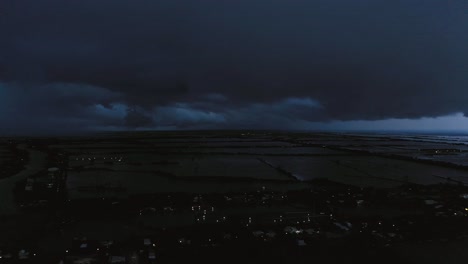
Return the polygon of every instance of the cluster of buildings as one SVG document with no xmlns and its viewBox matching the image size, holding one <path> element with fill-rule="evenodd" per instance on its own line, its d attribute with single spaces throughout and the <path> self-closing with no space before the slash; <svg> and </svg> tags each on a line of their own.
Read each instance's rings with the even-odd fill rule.
<svg viewBox="0 0 468 264">
<path fill-rule="evenodd" d="M 65 186 L 66 180 L 66 172 L 56 167 L 51 167 L 51 168 L 29 177 L 17 184 L 15 191 L 15 196 L 17 201 L 23 209 L 33 209 L 46 207 L 50 204 L 56 204 L 64 200 L 66 190 Z"/>
<path fill-rule="evenodd" d="M 389 247 L 402 241 L 415 240 L 449 240 L 454 237 L 463 235 L 468 217 L 468 188 L 459 185 L 445 184 L 427 186 L 409 185 L 388 189 L 361 188 L 327 182 L 311 182 L 309 188 L 280 191 L 274 191 L 264 187 L 252 192 L 210 193 L 197 194 L 185 193 L 161 193 L 131 196 L 127 198 L 100 198 L 85 200 L 67 200 L 65 188 L 66 171 L 54 167 L 27 179 L 17 189 L 17 197 L 23 209 L 48 207 L 51 201 L 61 201 L 60 214 L 78 223 L 84 214 L 98 218 L 111 216 L 118 218 L 124 216 L 135 224 L 164 218 L 166 222 L 149 226 L 137 225 L 141 229 L 147 230 L 148 236 L 139 236 L 116 241 L 81 238 L 63 242 L 70 245 L 57 256 L 57 263 L 170 263 L 171 254 L 181 254 L 186 251 L 193 251 L 225 248 L 270 247 L 306 248 L 336 241 L 352 241 L 374 247 Z M 42 259 L 42 252 L 24 249 L 0 249 L 0 263 L 18 263 Z M 443 230 L 448 225 L 457 233 L 438 232 L 446 237 L 431 233 L 433 228 Z M 68 229 L 63 221 L 59 229 Z"/>
</svg>

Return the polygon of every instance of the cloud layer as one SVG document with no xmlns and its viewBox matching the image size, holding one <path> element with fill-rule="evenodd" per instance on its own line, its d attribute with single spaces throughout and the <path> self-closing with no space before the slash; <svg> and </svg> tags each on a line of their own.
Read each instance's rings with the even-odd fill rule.
<svg viewBox="0 0 468 264">
<path fill-rule="evenodd" d="M 73 1 L 51 0 L 5 0 L 0 3 L 0 111 L 0 120 L 4 122 L 3 131 L 19 131 L 33 128 L 46 131 L 52 126 L 60 126 L 62 130 L 82 130 L 140 128 L 303 128 L 305 124 L 317 122 L 433 117 L 468 112 L 468 58 L 466 26 L 468 22 L 468 3 L 464 1 L 407 0 L 403 1 L 366 0 L 350 1 L 341 0 L 291 1 L 270 0 L 210 1 L 91 0 Z"/>
</svg>

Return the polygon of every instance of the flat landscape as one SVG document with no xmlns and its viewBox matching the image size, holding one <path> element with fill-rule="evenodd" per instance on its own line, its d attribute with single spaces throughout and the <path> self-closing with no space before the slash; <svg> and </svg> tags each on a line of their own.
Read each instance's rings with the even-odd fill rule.
<svg viewBox="0 0 468 264">
<path fill-rule="evenodd" d="M 181 132 L 168 134 L 163 132 L 121 133 L 102 134 L 92 138 L 62 138 L 49 145 L 50 149 L 65 153 L 68 158 L 68 176 L 67 185 L 69 193 L 72 197 L 91 197 L 100 189 L 102 195 L 116 196 L 156 192 L 176 192 L 193 190 L 208 192 L 224 192 L 232 189 L 245 190 L 252 190 L 264 185 L 281 189 L 285 186 L 299 188 L 309 181 L 320 179 L 362 187 L 371 187 L 388 188 L 410 183 L 419 184 L 432 184 L 450 182 L 463 184 L 468 182 L 468 171 L 465 167 L 465 157 L 468 153 L 468 146 L 463 137 L 454 137 L 363 134 L 301 133 L 263 132 L 211 131 L 209 132 Z"/>
<path fill-rule="evenodd" d="M 468 237 L 466 222 L 468 215 L 468 169 L 463 160 L 468 150 L 464 139 L 423 135 L 400 135 L 239 131 L 194 131 L 188 132 L 170 132 L 110 133 L 76 137 L 42 138 L 17 138 L 2 148 L 6 162 L 17 161 L 15 172 L 0 180 L 0 213 L 2 217 L 0 247 L 5 253 L 11 243 L 37 253 L 38 263 L 70 263 L 91 258 L 100 263 L 109 263 L 108 254 L 119 253 L 131 259 L 136 256 L 142 261 L 127 263 L 146 263 L 148 248 L 140 243 L 149 237 L 155 242 L 151 249 L 158 253 L 163 263 L 173 263 L 178 256 L 197 259 L 205 259 L 218 251 L 230 255 L 247 247 L 265 250 L 255 258 L 263 261 L 268 255 L 272 260 L 283 257 L 289 259 L 290 254 L 302 254 L 301 259 L 315 260 L 319 251 L 322 259 L 329 261 L 338 243 L 343 256 L 334 262 L 341 263 L 352 257 L 373 259 L 373 252 L 392 263 L 404 263 L 398 259 L 436 259 L 420 256 L 432 243 L 464 245 Z M 82 243 L 94 246 L 90 256 L 80 250 Z M 113 240 L 117 247 L 107 246 L 109 240 Z M 77 238 L 84 242 L 75 245 Z M 414 250 L 405 250 L 406 245 Z M 445 263 L 439 259 L 434 263 Z"/>
</svg>

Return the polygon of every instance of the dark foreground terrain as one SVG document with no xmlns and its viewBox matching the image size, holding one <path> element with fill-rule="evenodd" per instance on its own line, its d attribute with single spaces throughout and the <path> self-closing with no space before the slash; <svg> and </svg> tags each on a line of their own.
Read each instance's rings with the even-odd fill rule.
<svg viewBox="0 0 468 264">
<path fill-rule="evenodd" d="M 201 131 L 195 132 L 151 132 L 102 134 L 85 137 L 43 138 L 10 138 L 2 140 L 2 178 L 0 182 L 0 263 L 313 263 L 363 263 L 369 261 L 381 263 L 465 263 L 468 259 L 465 248 L 468 244 L 468 172 L 465 156 L 468 151 L 464 137 L 423 135 L 370 135 L 229 131 Z"/>
</svg>

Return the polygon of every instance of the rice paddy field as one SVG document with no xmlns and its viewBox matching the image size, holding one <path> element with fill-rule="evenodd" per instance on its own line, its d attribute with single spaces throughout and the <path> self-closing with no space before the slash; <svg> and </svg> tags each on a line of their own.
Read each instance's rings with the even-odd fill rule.
<svg viewBox="0 0 468 264">
<path fill-rule="evenodd" d="M 319 178 L 326 178 L 335 181 L 358 186 L 391 187 L 400 185 L 405 183 L 428 184 L 434 184 L 446 181 L 447 177 L 453 180 L 463 182 L 468 184 L 468 173 L 463 170 L 413 162 L 402 160 L 397 160 L 379 157 L 367 156 L 341 156 L 339 157 L 276 157 L 268 159 L 271 163 L 281 167 L 290 172 L 300 180 L 309 180 Z"/>
<path fill-rule="evenodd" d="M 309 133 L 213 132 L 185 132 L 176 133 L 152 132 L 127 134 L 123 133 L 109 134 L 102 138 L 79 139 L 71 138 L 64 139 L 49 146 L 53 150 L 67 154 L 69 158 L 68 187 L 71 195 L 82 196 L 93 195 L 99 188 L 108 194 L 128 195 L 133 193 L 193 191 L 209 191 L 252 190 L 268 185 L 272 188 L 303 188 L 308 181 L 316 179 L 326 179 L 336 182 L 365 187 L 392 187 L 408 183 L 423 184 L 432 184 L 450 181 L 468 185 L 468 170 L 462 166 L 467 162 L 468 146 L 455 139 L 435 139 L 394 135 L 315 134 Z M 429 162 L 428 161 L 447 162 L 442 165 Z"/>
</svg>

